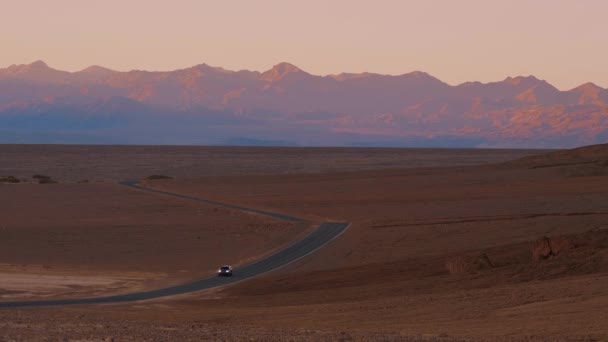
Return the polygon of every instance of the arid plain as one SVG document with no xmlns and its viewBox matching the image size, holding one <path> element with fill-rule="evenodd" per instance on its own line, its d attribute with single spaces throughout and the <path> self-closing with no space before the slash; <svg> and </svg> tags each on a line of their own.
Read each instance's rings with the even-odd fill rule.
<svg viewBox="0 0 608 342">
<path fill-rule="evenodd" d="M 20 184 L 0 184 L 0 300 L 79 297 L 157 288 L 209 276 L 219 264 L 232 263 L 238 266 L 267 255 L 306 235 L 315 225 L 286 223 L 242 212 L 135 190 L 119 185 L 118 181 L 140 179 L 152 174 L 165 174 L 175 179 L 146 181 L 147 186 L 243 206 L 289 214 L 315 221 L 351 221 L 350 230 L 320 250 L 281 270 L 224 288 L 150 301 L 116 304 L 10 309 L 0 309 L 0 339 L 5 340 L 349 340 L 430 341 L 563 340 L 600 341 L 608 338 L 608 146 L 595 146 L 572 151 L 392 149 L 345 149 L 166 147 L 0 146 L 0 175 L 25 179 Z M 35 184 L 30 176 L 41 173 L 59 181 L 54 184 Z"/>
</svg>

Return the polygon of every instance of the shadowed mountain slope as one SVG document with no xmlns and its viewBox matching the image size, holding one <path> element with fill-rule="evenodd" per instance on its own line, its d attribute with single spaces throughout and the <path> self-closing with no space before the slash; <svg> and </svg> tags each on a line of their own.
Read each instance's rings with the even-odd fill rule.
<svg viewBox="0 0 608 342">
<path fill-rule="evenodd" d="M 459 146 L 567 147 L 604 142 L 608 137 L 608 91 L 590 82 L 568 91 L 561 91 L 545 81 L 532 76 L 508 77 L 502 81 L 488 83 L 472 82 L 451 86 L 426 73 L 419 71 L 396 76 L 368 73 L 319 76 L 311 74 L 289 63 L 281 63 L 262 73 L 254 71 L 232 71 L 203 64 L 179 70 L 153 72 L 138 70 L 119 72 L 96 65 L 74 73 L 55 70 L 40 60 L 31 64 L 15 65 L 0 70 L 0 123 L 4 131 L 46 131 L 65 126 L 66 112 L 70 118 L 98 116 L 102 122 L 107 114 L 127 117 L 134 115 L 156 117 L 162 127 L 166 121 L 174 130 L 183 116 L 202 128 L 189 139 L 194 143 L 211 143 L 237 139 L 287 141 L 304 145 L 358 145 L 401 146 L 450 146 L 455 142 Z M 105 133 L 130 134 L 130 141 L 138 141 L 137 131 L 130 124 L 131 120 L 114 120 L 111 128 L 119 130 Z M 208 115 L 228 117 L 221 125 L 209 125 Z M 33 113 L 44 120 L 26 125 L 17 116 L 32 117 Z M 182 141 L 185 132 L 174 131 L 176 139 Z M 89 130 L 110 125 L 100 124 L 78 130 Z M 200 139 L 200 135 L 209 136 L 212 131 L 215 138 Z M 112 103 L 110 107 L 98 105 Z M 171 134 L 164 134 L 171 141 Z"/>
</svg>

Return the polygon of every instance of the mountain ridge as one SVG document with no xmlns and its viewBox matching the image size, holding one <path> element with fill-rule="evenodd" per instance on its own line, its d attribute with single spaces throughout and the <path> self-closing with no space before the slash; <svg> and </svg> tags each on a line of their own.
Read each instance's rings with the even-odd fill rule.
<svg viewBox="0 0 608 342">
<path fill-rule="evenodd" d="M 45 69 L 68 74 L 77 74 L 94 70 L 102 70 L 106 72 L 121 73 L 143 72 L 148 73 L 169 73 L 197 68 L 201 67 L 204 68 L 220 70 L 230 73 L 237 73 L 244 72 L 262 75 L 278 68 L 290 68 L 292 72 L 302 72 L 312 76 L 321 77 L 332 78 L 336 79 L 345 76 L 349 78 L 354 78 L 375 76 L 396 77 L 419 75 L 427 76 L 440 80 L 424 71 L 415 71 L 399 74 L 386 74 L 370 72 L 361 72 L 357 73 L 349 72 L 344 72 L 336 74 L 316 75 L 307 72 L 293 64 L 288 62 L 279 62 L 269 69 L 264 71 L 257 71 L 244 69 L 238 70 L 232 70 L 214 66 L 203 63 L 189 67 L 170 70 L 152 71 L 147 70 L 135 69 L 124 71 L 120 71 L 98 65 L 91 65 L 81 70 L 75 71 L 65 71 L 53 68 L 42 60 L 37 60 L 28 64 L 13 64 L 4 68 L 0 67 L 0 76 L 3 76 L 3 71 L 27 68 L 28 69 Z M 540 79 L 533 75 L 520 75 L 516 76 L 506 76 L 504 80 L 486 82 L 474 81 L 470 81 L 450 86 L 464 86 L 470 84 L 476 84 L 485 85 L 504 82 L 513 83 L 517 84 L 527 80 L 533 80 L 546 83 L 554 87 L 548 81 Z M 592 82 L 585 82 L 573 88 L 560 91 L 567 91 L 574 90 L 580 87 L 590 85 L 594 86 L 603 90 L 608 90 L 608 88 L 604 88 Z"/>
<path fill-rule="evenodd" d="M 44 130 L 45 126 L 35 121 L 45 122 L 54 129 L 99 129 L 114 130 L 107 134 L 129 135 L 129 141 L 137 141 L 142 134 L 131 120 L 121 120 L 121 116 L 138 119 L 138 125 L 143 125 L 154 131 L 171 128 L 164 141 L 180 138 L 181 130 L 197 137 L 187 141 L 214 143 L 236 138 L 245 141 L 290 141 L 301 145 L 312 144 L 356 145 L 358 141 L 382 146 L 383 142 L 423 145 L 425 141 L 435 144 L 460 144 L 488 147 L 567 147 L 604 142 L 608 137 L 608 90 L 589 82 L 569 90 L 559 90 L 548 82 L 533 76 L 510 76 L 495 82 L 467 82 L 452 86 L 425 72 L 416 71 L 399 75 L 386 75 L 374 73 L 344 73 L 333 75 L 313 75 L 290 63 L 282 62 L 263 72 L 244 70 L 235 71 L 203 64 L 172 71 L 117 71 L 96 65 L 74 72 L 56 70 L 42 61 L 27 64 L 15 65 L 0 69 L 0 125 L 5 129 L 29 130 L 27 123 L 37 130 Z M 95 125 L 78 125 L 79 115 L 87 118 L 96 117 Z M 104 111 L 111 113 L 112 121 L 103 125 Z"/>
</svg>

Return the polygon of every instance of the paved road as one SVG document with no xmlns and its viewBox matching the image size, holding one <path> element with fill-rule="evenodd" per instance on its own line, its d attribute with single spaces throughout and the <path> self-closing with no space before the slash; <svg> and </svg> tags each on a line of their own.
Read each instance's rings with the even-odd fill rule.
<svg viewBox="0 0 608 342">
<path fill-rule="evenodd" d="M 0 308 L 7 308 L 85 304 L 118 303 L 152 299 L 188 293 L 232 284 L 246 279 L 250 279 L 278 269 L 306 256 L 316 251 L 343 233 L 348 227 L 350 223 L 338 222 L 327 222 L 321 224 L 317 229 L 301 240 L 265 258 L 234 270 L 234 275 L 230 277 L 221 277 L 213 276 L 188 283 L 154 290 L 117 295 L 100 297 L 50 300 L 17 301 L 13 302 L 0 302 Z M 137 189 L 157 193 L 240 210 L 257 214 L 294 222 L 304 222 L 305 220 L 287 215 L 231 205 L 204 199 L 143 187 L 137 185 L 133 181 L 122 184 Z"/>
</svg>

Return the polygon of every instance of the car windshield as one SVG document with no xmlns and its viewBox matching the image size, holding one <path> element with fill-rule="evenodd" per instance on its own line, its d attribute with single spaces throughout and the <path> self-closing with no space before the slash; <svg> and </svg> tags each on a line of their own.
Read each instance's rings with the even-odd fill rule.
<svg viewBox="0 0 608 342">
<path fill-rule="evenodd" d="M 222 266 L 221 269 L 224 270 L 228 270 L 231 268 L 228 266 Z"/>
</svg>

